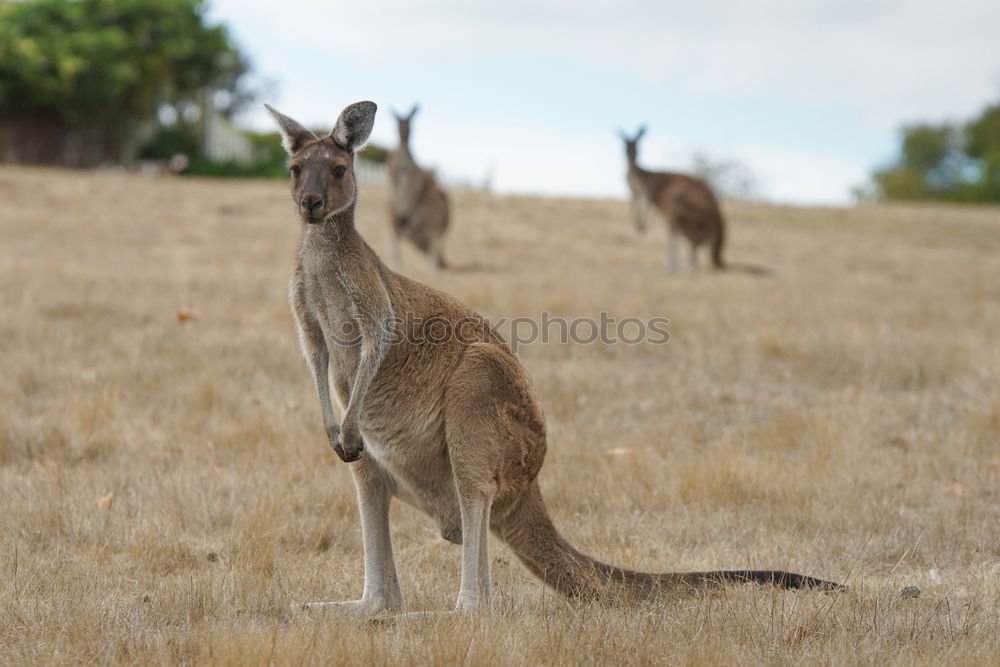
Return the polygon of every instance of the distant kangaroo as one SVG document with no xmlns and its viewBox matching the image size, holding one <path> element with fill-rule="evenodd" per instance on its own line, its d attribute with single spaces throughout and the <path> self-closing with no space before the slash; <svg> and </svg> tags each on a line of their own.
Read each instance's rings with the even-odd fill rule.
<svg viewBox="0 0 1000 667">
<path fill-rule="evenodd" d="M 449 224 L 449 207 L 447 195 L 440 187 L 432 173 L 421 168 L 416 163 L 409 149 L 410 124 L 419 107 L 415 104 L 406 116 L 394 115 L 398 123 L 399 146 L 391 155 L 388 163 L 391 189 L 390 210 L 393 233 L 393 263 L 397 271 L 401 266 L 400 238 L 407 238 L 420 250 L 429 256 L 435 268 L 445 268 L 442 243 Z"/>
<path fill-rule="evenodd" d="M 572 547 L 552 525 L 536 479 L 546 451 L 546 432 L 541 409 L 527 373 L 506 343 L 479 314 L 447 295 L 389 270 L 360 236 L 354 222 L 357 193 L 353 168 L 354 153 L 370 135 L 377 107 L 373 102 L 359 102 L 344 108 L 330 134 L 319 138 L 293 120 L 268 107 L 280 129 L 290 156 L 291 194 L 303 224 L 301 243 L 289 293 L 303 353 L 312 371 L 329 443 L 344 462 L 352 462 L 362 529 L 365 572 L 362 598 L 356 601 L 310 603 L 295 608 L 331 608 L 364 615 L 402 611 L 404 604 L 393 556 L 389 526 L 389 503 L 394 496 L 422 510 L 435 521 L 444 540 L 462 544 L 461 584 L 455 611 L 474 609 L 487 603 L 490 592 L 489 530 L 510 547 L 531 572 L 565 596 L 615 601 L 639 600 L 722 582 L 761 582 L 789 588 L 811 587 L 839 589 L 835 583 L 782 571 L 722 571 L 653 574 L 620 569 L 585 556 Z M 343 421 L 336 423 L 330 395 L 330 379 Z"/>
<path fill-rule="evenodd" d="M 697 267 L 697 249 L 703 244 L 710 244 L 713 267 L 724 270 L 725 266 L 722 254 L 725 237 L 725 223 L 716 198 L 710 187 L 702 180 L 678 173 L 646 171 L 637 165 L 637 146 L 646 129 L 643 125 L 631 139 L 624 132 L 620 133 L 625 145 L 628 164 L 627 179 L 632 195 L 631 203 L 633 223 L 640 233 L 646 232 L 645 215 L 650 203 L 661 212 L 668 226 L 669 237 L 668 248 L 668 269 L 676 273 L 678 264 L 677 255 L 678 235 L 682 234 L 691 242 L 690 263 L 692 268 Z"/>
</svg>

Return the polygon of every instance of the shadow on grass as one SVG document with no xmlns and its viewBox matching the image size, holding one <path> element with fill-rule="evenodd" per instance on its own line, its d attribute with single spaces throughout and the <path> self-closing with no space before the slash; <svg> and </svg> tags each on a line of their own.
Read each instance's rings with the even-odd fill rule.
<svg viewBox="0 0 1000 667">
<path fill-rule="evenodd" d="M 750 263 L 730 262 L 726 264 L 726 271 L 733 273 L 742 273 L 758 277 L 772 277 L 777 271 L 770 267 Z"/>
<path fill-rule="evenodd" d="M 497 273 L 501 272 L 501 268 L 496 265 L 475 261 L 462 263 L 449 263 L 444 270 L 451 272 L 464 273 Z"/>
</svg>

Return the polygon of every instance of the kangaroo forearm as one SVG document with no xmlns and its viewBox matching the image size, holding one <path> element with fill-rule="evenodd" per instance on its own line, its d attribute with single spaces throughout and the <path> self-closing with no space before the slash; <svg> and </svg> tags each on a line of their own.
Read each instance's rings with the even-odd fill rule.
<svg viewBox="0 0 1000 667">
<path fill-rule="evenodd" d="M 337 425 L 331 401 L 329 381 L 329 351 L 321 328 L 315 318 L 310 316 L 306 307 L 302 281 L 297 276 L 292 285 L 291 300 L 299 335 L 299 340 L 302 352 L 312 374 L 321 409 L 325 428 L 329 432 L 331 427 Z"/>
<path fill-rule="evenodd" d="M 364 397 L 385 356 L 389 346 L 389 337 L 394 315 L 389 295 L 385 285 L 374 272 L 370 264 L 358 263 L 355 269 L 357 276 L 341 276 L 341 283 L 351 300 L 355 310 L 355 322 L 360 332 L 361 345 L 357 369 L 343 419 L 346 429 L 355 427 L 362 412 Z"/>
<path fill-rule="evenodd" d="M 310 365 L 320 404 L 325 428 L 328 430 L 337 424 L 332 405 L 330 393 L 328 370 L 329 356 L 327 351 L 323 350 L 310 355 Z"/>
<path fill-rule="evenodd" d="M 360 359 L 357 373 L 351 389 L 348 405 L 345 411 L 344 423 L 356 425 L 364 406 L 364 398 L 372 381 L 378 370 L 385 355 L 385 346 L 380 345 L 374 349 L 363 351 Z"/>
<path fill-rule="evenodd" d="M 392 315 L 392 310 L 387 297 L 383 306 L 366 313 L 361 317 L 362 340 L 357 370 L 351 389 L 344 417 L 344 424 L 355 425 L 363 410 L 364 398 L 387 353 L 389 346 L 389 332 Z"/>
</svg>

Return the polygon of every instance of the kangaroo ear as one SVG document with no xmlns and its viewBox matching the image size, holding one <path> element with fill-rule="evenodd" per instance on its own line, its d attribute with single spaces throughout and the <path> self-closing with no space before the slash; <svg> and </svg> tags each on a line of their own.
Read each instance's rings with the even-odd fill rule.
<svg viewBox="0 0 1000 667">
<path fill-rule="evenodd" d="M 367 140 L 373 128 L 377 105 L 370 101 L 362 101 L 347 106 L 341 113 L 330 135 L 338 145 L 354 153 L 362 147 Z"/>
<path fill-rule="evenodd" d="M 647 129 L 645 125 L 641 125 L 638 130 L 633 141 L 637 141 L 645 134 Z"/>
<path fill-rule="evenodd" d="M 266 104 L 264 106 L 274 119 L 282 135 L 282 144 L 288 154 L 293 155 L 307 142 L 317 139 L 316 135 L 294 120 L 282 114 L 270 106 Z"/>
<path fill-rule="evenodd" d="M 419 109 L 419 104 L 414 104 L 406 118 L 408 120 L 412 120 L 414 116 L 415 116 Z"/>
</svg>

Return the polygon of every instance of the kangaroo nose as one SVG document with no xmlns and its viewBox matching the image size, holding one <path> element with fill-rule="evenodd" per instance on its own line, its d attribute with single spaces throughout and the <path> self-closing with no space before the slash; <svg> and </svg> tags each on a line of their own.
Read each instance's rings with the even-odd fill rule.
<svg viewBox="0 0 1000 667">
<path fill-rule="evenodd" d="M 323 207 L 323 198 L 317 195 L 310 194 L 302 196 L 299 204 L 304 212 L 312 213 Z"/>
</svg>

